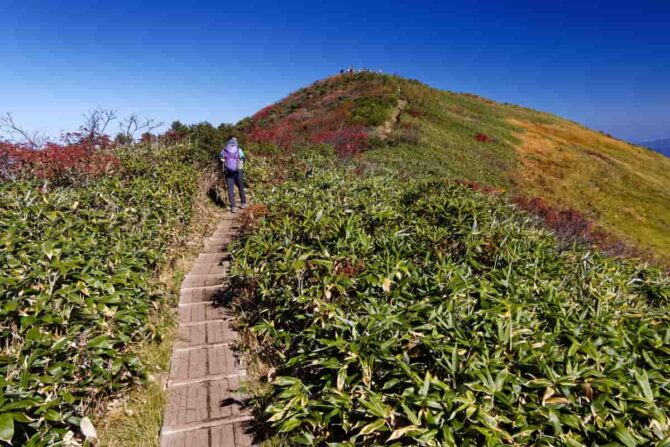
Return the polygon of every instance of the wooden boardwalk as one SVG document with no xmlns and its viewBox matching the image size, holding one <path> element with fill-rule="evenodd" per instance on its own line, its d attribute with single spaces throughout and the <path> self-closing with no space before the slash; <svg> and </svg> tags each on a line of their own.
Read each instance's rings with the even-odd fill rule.
<svg viewBox="0 0 670 447">
<path fill-rule="evenodd" d="M 250 410 L 244 407 L 243 396 L 239 392 L 240 381 L 244 379 L 246 372 L 235 357 L 231 345 L 238 336 L 233 330 L 230 310 L 223 305 L 228 264 L 226 246 L 235 236 L 235 226 L 234 215 L 228 214 L 221 222 L 212 236 L 205 241 L 205 247 L 181 285 L 178 336 L 173 350 L 167 387 L 168 401 L 161 433 L 161 447 L 240 447 L 253 445 L 253 436 L 248 433 L 248 424 L 252 419 Z"/>
</svg>

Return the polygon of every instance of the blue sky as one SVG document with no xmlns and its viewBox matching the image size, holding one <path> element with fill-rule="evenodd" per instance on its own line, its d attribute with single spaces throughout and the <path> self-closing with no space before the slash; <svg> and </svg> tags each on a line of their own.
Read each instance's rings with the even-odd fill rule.
<svg viewBox="0 0 670 447">
<path fill-rule="evenodd" d="M 97 106 L 118 109 L 120 115 L 134 112 L 168 122 L 234 122 L 297 89 L 349 65 L 378 68 L 422 81 L 439 88 L 465 92 L 552 112 L 628 140 L 643 140 L 670 137 L 670 2 L 562 1 L 455 1 L 371 2 L 342 0 L 338 2 L 154 2 L 148 1 L 82 2 L 18 1 L 4 0 L 0 5 L 0 112 L 12 112 L 17 121 L 32 129 L 42 129 L 52 134 L 77 127 L 83 112 Z"/>
</svg>

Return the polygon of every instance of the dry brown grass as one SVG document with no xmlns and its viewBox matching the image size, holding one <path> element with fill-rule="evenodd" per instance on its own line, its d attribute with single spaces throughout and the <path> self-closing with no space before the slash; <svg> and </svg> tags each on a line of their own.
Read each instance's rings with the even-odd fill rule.
<svg viewBox="0 0 670 447">
<path fill-rule="evenodd" d="M 517 156 L 523 168 L 518 171 L 518 181 L 523 194 L 545 197 L 550 203 L 578 209 L 622 238 L 645 248 L 651 248 L 665 258 L 670 258 L 670 160 L 652 151 L 623 142 L 568 121 L 557 121 L 553 123 L 540 123 L 510 118 L 509 123 L 523 130 L 515 135 L 522 141 L 516 146 Z"/>
</svg>

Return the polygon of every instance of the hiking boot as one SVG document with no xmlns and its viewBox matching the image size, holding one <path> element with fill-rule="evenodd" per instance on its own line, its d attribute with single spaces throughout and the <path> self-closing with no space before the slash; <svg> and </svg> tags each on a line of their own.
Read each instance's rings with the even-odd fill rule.
<svg viewBox="0 0 670 447">
<path fill-rule="evenodd" d="M 235 207 L 230 207 L 230 211 L 231 213 L 235 213 Z"/>
<path fill-rule="evenodd" d="M 247 204 L 246 203 L 242 203 L 240 206 L 241 209 L 243 209 L 247 208 Z"/>
</svg>

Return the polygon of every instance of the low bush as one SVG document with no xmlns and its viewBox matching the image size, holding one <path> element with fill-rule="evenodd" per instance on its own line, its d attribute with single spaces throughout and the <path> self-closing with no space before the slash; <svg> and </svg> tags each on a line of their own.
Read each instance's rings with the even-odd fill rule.
<svg viewBox="0 0 670 447">
<path fill-rule="evenodd" d="M 668 413 L 670 405 L 670 354 L 668 350 L 670 282 L 660 271 L 615 261 L 577 248 L 560 249 L 554 236 L 536 227 L 536 219 L 513 208 L 502 198 L 452 183 L 399 181 L 384 177 L 357 178 L 350 170 L 316 172 L 311 176 L 262 193 L 268 212 L 234 249 L 233 280 L 240 295 L 237 304 L 241 320 L 262 343 L 258 354 L 277 369 L 268 394 L 257 401 L 268 423 L 291 438 L 291 445 L 423 445 L 430 446 L 521 445 L 665 445 L 670 435 Z"/>
<path fill-rule="evenodd" d="M 354 106 L 348 121 L 350 124 L 374 127 L 382 125 L 389 118 L 391 110 L 397 103 L 397 97 L 393 95 L 378 97 L 371 97 L 357 98 L 354 102 Z"/>
<path fill-rule="evenodd" d="M 0 142 L 0 182 L 21 179 L 36 179 L 45 180 L 58 186 L 81 185 L 102 176 L 111 176 L 118 172 L 121 168 L 119 159 L 109 152 L 105 150 L 86 143 L 79 143 L 63 145 L 51 143 L 47 144 L 44 148 L 37 150 L 17 144 Z"/>
<path fill-rule="evenodd" d="M 136 342 L 161 336 L 150 323 L 150 317 L 168 296 L 155 284 L 154 275 L 166 256 L 167 248 L 190 218 L 199 170 L 187 161 L 196 157 L 188 146 L 158 147 L 139 146 L 115 152 L 121 173 L 111 177 L 101 177 L 83 187 L 77 186 L 43 188 L 41 182 L 26 180 L 0 183 L 0 335 L 2 342 L 0 357 L 0 440 L 17 445 L 35 446 L 54 445 L 73 436 L 81 417 L 87 414 L 90 404 L 104 395 L 124 389 L 144 376 L 144 367 L 131 349 Z"/>
<path fill-rule="evenodd" d="M 367 132 L 363 126 L 350 126 L 339 130 L 329 131 L 323 131 L 312 135 L 312 142 L 316 144 L 328 144 L 334 147 L 336 152 L 340 157 L 347 158 L 359 153 L 368 147 L 368 136 Z"/>
<path fill-rule="evenodd" d="M 552 206 L 543 199 L 537 197 L 531 198 L 520 196 L 514 196 L 511 201 L 522 209 L 531 213 L 539 218 L 544 226 L 551 229 L 563 246 L 571 246 L 575 243 L 596 248 L 602 252 L 612 256 L 628 258 L 642 258 L 656 261 L 659 265 L 668 264 L 658 259 L 652 254 L 635 247 L 613 234 L 600 227 L 577 210 Z"/>
</svg>

